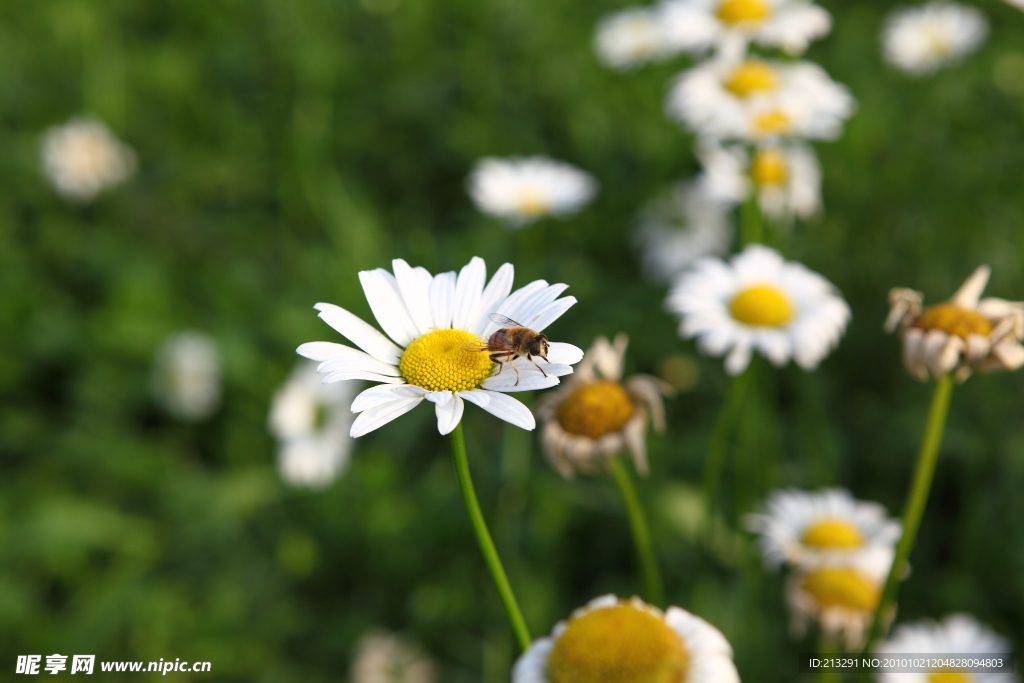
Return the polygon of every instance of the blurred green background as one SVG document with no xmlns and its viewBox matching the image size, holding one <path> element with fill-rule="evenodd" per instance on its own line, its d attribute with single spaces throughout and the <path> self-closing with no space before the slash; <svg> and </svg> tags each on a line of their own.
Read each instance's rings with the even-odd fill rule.
<svg viewBox="0 0 1024 683">
<path fill-rule="evenodd" d="M 621 75 L 598 64 L 590 41 L 598 18 L 625 5 L 607 0 L 291 0 L 180 0 L 176 2 L 57 0 L 0 5 L 0 536 L 0 668 L 6 681 L 19 654 L 95 654 L 102 660 L 211 660 L 214 673 L 166 680 L 321 682 L 346 680 L 355 641 L 370 626 L 401 630 L 426 646 L 446 683 L 507 681 L 515 647 L 472 538 L 450 465 L 448 445 L 425 406 L 356 442 L 350 469 L 323 493 L 290 489 L 280 482 L 266 419 L 270 397 L 294 366 L 294 347 L 308 340 L 341 341 L 310 309 L 316 301 L 331 301 L 371 320 L 356 274 L 400 257 L 435 272 L 460 268 L 472 256 L 517 263 L 517 287 L 536 277 L 567 283 L 580 302 L 549 330 L 552 337 L 587 348 L 597 334 L 630 333 L 629 371 L 656 372 L 672 355 L 694 356 L 661 306 L 667 289 L 645 277 L 628 246 L 636 210 L 651 196 L 697 171 L 691 140 L 661 113 L 666 85 L 685 59 Z M 880 332 L 890 286 L 912 286 L 933 302 L 946 298 L 979 262 L 994 266 L 989 295 L 1024 299 L 1024 13 L 1000 2 L 984 2 L 993 30 L 979 53 L 933 77 L 912 81 L 880 63 L 877 35 L 889 2 L 830 0 L 835 30 L 807 53 L 855 94 L 861 106 L 840 141 L 818 146 L 824 170 L 825 216 L 795 227 L 784 251 L 835 282 L 851 304 L 854 319 L 840 347 L 814 375 L 792 368 L 769 374 L 781 419 L 753 422 L 754 441 L 776 429 L 782 446 L 776 483 L 812 487 L 839 483 L 899 514 L 930 392 L 901 371 L 897 338 Z M 1024 375 L 975 376 L 957 390 L 935 484 L 900 605 L 900 621 L 966 610 L 1024 647 Z M 532 434 L 514 433 L 490 415 L 470 407 L 464 422 L 480 497 L 535 637 L 595 595 L 640 591 L 625 515 L 608 478 L 560 479 L 544 461 Z M 669 402 L 670 432 L 651 439 L 652 475 L 642 485 L 671 599 L 724 630 L 744 681 L 792 681 L 797 653 L 814 645 L 788 637 L 781 576 L 763 571 L 746 534 L 702 545 L 694 488 L 726 380 L 719 359 L 699 359 L 696 386 Z M 464 191 L 465 177 L 479 156 L 534 153 L 562 158 L 595 174 L 602 188 L 595 202 L 570 220 L 544 222 L 515 233 L 476 212 Z M 82 112 L 99 117 L 136 150 L 137 176 L 82 208 L 61 199 L 38 171 L 41 132 Z M 210 332 L 225 358 L 223 407 L 206 423 L 180 424 L 160 411 L 148 392 L 153 355 L 169 334 L 187 327 Z"/>
</svg>

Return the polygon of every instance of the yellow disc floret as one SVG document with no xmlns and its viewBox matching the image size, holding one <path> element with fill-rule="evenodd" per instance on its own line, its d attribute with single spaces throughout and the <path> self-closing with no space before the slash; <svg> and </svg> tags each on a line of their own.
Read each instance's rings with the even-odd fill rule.
<svg viewBox="0 0 1024 683">
<path fill-rule="evenodd" d="M 517 209 L 520 214 L 530 217 L 538 217 L 547 214 L 549 210 L 549 203 L 546 193 L 537 188 L 528 187 L 521 190 L 517 199 Z"/>
<path fill-rule="evenodd" d="M 716 15 L 724 23 L 732 25 L 742 23 L 758 22 L 764 20 L 770 14 L 770 6 L 762 0 L 722 0 L 717 9 Z"/>
<path fill-rule="evenodd" d="M 759 149 L 755 154 L 752 161 L 750 170 L 752 179 L 759 187 L 781 185 L 786 181 L 788 174 L 787 163 L 784 155 L 778 148 L 769 147 Z"/>
<path fill-rule="evenodd" d="M 860 611 L 873 610 L 877 604 L 879 593 L 879 586 L 852 568 L 827 567 L 810 572 L 802 578 L 802 587 L 815 598 L 822 607 L 840 607 Z"/>
<path fill-rule="evenodd" d="M 927 683 L 970 683 L 970 677 L 965 673 L 957 671 L 935 671 L 927 674 Z"/>
<path fill-rule="evenodd" d="M 729 74 L 724 83 L 725 88 L 740 98 L 745 98 L 756 92 L 773 91 L 776 87 L 779 80 L 775 71 L 769 64 L 759 60 L 749 59 L 738 66 Z"/>
<path fill-rule="evenodd" d="M 988 336 L 992 330 L 992 324 L 987 318 L 976 312 L 950 303 L 941 303 L 926 308 L 913 324 L 917 328 L 927 331 L 935 329 L 941 330 L 951 335 L 958 336 L 966 340 L 970 334 Z"/>
<path fill-rule="evenodd" d="M 794 317 L 794 307 L 787 294 L 776 287 L 769 285 L 754 285 L 741 290 L 732 300 L 729 307 L 730 313 L 734 319 L 747 325 L 755 326 L 782 327 Z"/>
<path fill-rule="evenodd" d="M 548 658 L 547 672 L 550 683 L 683 683 L 689 663 L 683 640 L 659 617 L 624 600 L 614 606 L 596 609 L 569 621 L 566 629 L 556 640 Z"/>
<path fill-rule="evenodd" d="M 570 433 L 596 439 L 603 435 L 620 430 L 635 412 L 634 404 L 625 389 L 617 382 L 602 380 L 587 384 L 577 389 L 560 403 L 557 410 L 558 421 L 564 430 Z"/>
<path fill-rule="evenodd" d="M 779 135 L 787 133 L 790 129 L 791 125 L 790 117 L 784 112 L 778 109 L 774 109 L 758 114 L 753 121 L 753 126 L 756 132 L 765 135 Z"/>
<path fill-rule="evenodd" d="M 804 532 L 801 539 L 803 545 L 822 550 L 845 550 L 860 547 L 864 541 L 863 536 L 857 526 L 847 520 L 837 519 L 824 519 L 811 524 Z"/>
<path fill-rule="evenodd" d="M 410 384 L 432 391 L 461 391 L 476 388 L 491 372 L 494 366 L 486 351 L 473 350 L 474 342 L 483 348 L 483 341 L 477 336 L 464 330 L 450 329 L 441 329 L 422 335 L 411 343 L 402 354 L 399 365 L 402 377 Z"/>
</svg>

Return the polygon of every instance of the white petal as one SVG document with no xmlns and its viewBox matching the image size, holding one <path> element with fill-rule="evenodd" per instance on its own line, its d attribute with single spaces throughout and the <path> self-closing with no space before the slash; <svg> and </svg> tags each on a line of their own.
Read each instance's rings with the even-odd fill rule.
<svg viewBox="0 0 1024 683">
<path fill-rule="evenodd" d="M 734 376 L 738 375 L 746 369 L 751 359 L 751 346 L 744 340 L 738 342 L 733 348 L 728 355 L 725 362 L 725 370 L 730 376 Z"/>
<path fill-rule="evenodd" d="M 521 373 L 517 383 L 517 378 L 511 367 L 507 367 L 499 374 L 487 378 L 481 383 L 480 388 L 487 390 L 499 392 L 512 392 L 548 388 L 559 384 L 559 377 L 549 372 L 547 378 L 535 371 L 528 374 Z"/>
<path fill-rule="evenodd" d="M 409 398 L 407 399 L 400 399 L 370 408 L 361 413 L 355 420 L 349 434 L 354 438 L 364 435 L 380 427 L 412 410 L 421 402 L 423 398 Z"/>
<path fill-rule="evenodd" d="M 429 298 L 429 289 L 433 279 L 429 272 L 422 268 L 412 268 L 403 259 L 394 259 L 392 263 L 396 281 L 408 312 L 420 335 L 430 332 L 434 327 Z"/>
<path fill-rule="evenodd" d="M 508 297 L 514 278 L 514 270 L 513 265 L 505 262 L 492 277 L 483 292 L 480 301 L 480 315 L 474 327 L 466 330 L 482 336 L 485 327 L 490 324 L 489 316 L 497 311 L 497 306 Z"/>
<path fill-rule="evenodd" d="M 318 303 L 313 307 L 320 312 L 319 317 L 354 344 L 378 360 L 397 366 L 403 350 L 396 345 L 379 331 L 355 315 L 340 307 L 329 303 Z"/>
<path fill-rule="evenodd" d="M 990 266 L 982 265 L 977 268 L 960 287 L 950 300 L 950 302 L 961 307 L 973 310 L 978 305 L 980 297 L 989 279 L 991 272 Z"/>
<path fill-rule="evenodd" d="M 392 274 L 381 268 L 360 272 L 359 276 L 366 298 L 375 317 L 384 332 L 403 348 L 418 336 L 417 329 L 410 316 L 398 287 L 397 282 Z"/>
<path fill-rule="evenodd" d="M 573 365 L 581 361 L 584 354 L 583 350 L 571 344 L 560 342 L 550 342 L 549 346 L 547 359 L 553 364 Z"/>
<path fill-rule="evenodd" d="M 358 413 L 380 405 L 392 402 L 398 399 L 421 398 L 428 392 L 420 387 L 408 385 L 401 385 L 384 384 L 371 387 L 361 392 L 353 401 L 351 407 L 352 412 Z"/>
<path fill-rule="evenodd" d="M 317 371 L 323 373 L 338 370 L 364 370 L 390 376 L 399 376 L 399 371 L 395 366 L 382 362 L 363 352 L 349 347 L 338 344 L 336 349 L 332 349 L 333 355 L 328 358 L 324 358 Z"/>
<path fill-rule="evenodd" d="M 438 429 L 441 435 L 446 435 L 452 432 L 458 424 L 462 417 L 464 410 L 464 401 L 457 395 L 452 396 L 451 392 L 436 392 L 433 394 L 428 394 L 426 399 L 431 400 L 439 393 L 449 394 L 444 402 L 436 401 L 435 410 L 438 423 Z"/>
<path fill-rule="evenodd" d="M 532 430 L 536 428 L 536 422 L 533 414 L 525 405 L 518 400 L 503 393 L 478 389 L 459 393 L 459 395 L 466 400 L 474 403 L 497 417 L 523 429 Z"/>
<path fill-rule="evenodd" d="M 339 370 L 326 375 L 322 381 L 325 384 L 345 380 L 364 380 L 376 382 L 395 384 L 403 384 L 405 381 L 400 377 L 387 376 L 363 370 Z"/>
<path fill-rule="evenodd" d="M 445 329 L 451 327 L 454 305 L 456 282 L 456 274 L 452 272 L 446 272 L 434 276 L 429 289 L 429 297 L 434 325 L 436 329 Z"/>
<path fill-rule="evenodd" d="M 297 354 L 314 361 L 322 361 L 343 356 L 349 351 L 352 351 L 351 347 L 336 343 L 330 342 L 309 342 L 301 345 L 295 350 Z"/>
<path fill-rule="evenodd" d="M 576 297 L 570 296 L 556 300 L 544 307 L 535 317 L 530 327 L 536 331 L 541 332 L 549 325 L 560 317 L 573 305 L 577 302 Z"/>
<path fill-rule="evenodd" d="M 473 257 L 468 265 L 463 267 L 458 277 L 455 291 L 452 327 L 457 329 L 468 330 L 478 322 L 480 311 L 480 303 L 486 278 L 486 267 L 483 260 L 478 257 Z"/>
</svg>

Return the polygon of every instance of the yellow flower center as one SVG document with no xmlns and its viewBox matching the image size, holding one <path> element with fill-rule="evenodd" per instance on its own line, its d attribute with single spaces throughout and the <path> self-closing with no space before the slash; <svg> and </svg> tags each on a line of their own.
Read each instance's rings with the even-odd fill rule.
<svg viewBox="0 0 1024 683">
<path fill-rule="evenodd" d="M 970 683 L 970 677 L 965 673 L 954 671 L 935 671 L 927 674 L 927 683 Z"/>
<path fill-rule="evenodd" d="M 789 116 L 784 112 L 777 109 L 773 109 L 759 114 L 754 118 L 753 125 L 756 132 L 767 135 L 776 135 L 783 134 L 789 131 L 791 124 Z"/>
<path fill-rule="evenodd" d="M 874 610 L 879 597 L 878 586 L 852 568 L 822 568 L 806 574 L 802 579 L 802 587 L 816 599 L 822 607 L 841 607 L 861 611 Z"/>
<path fill-rule="evenodd" d="M 549 205 L 545 193 L 536 188 L 525 188 L 520 191 L 517 208 L 520 214 L 531 217 L 537 217 L 548 213 L 549 209 Z"/>
<path fill-rule="evenodd" d="M 863 546 L 863 537 L 858 527 L 848 521 L 839 519 L 825 519 L 808 526 L 800 541 L 806 546 L 822 550 L 843 549 L 849 549 Z"/>
<path fill-rule="evenodd" d="M 683 683 L 688 666 L 688 659 L 682 639 L 662 619 L 627 602 L 620 601 L 616 606 L 591 611 L 569 621 L 566 629 L 556 640 L 548 658 L 547 672 L 550 683 Z"/>
<path fill-rule="evenodd" d="M 493 365 L 486 352 L 464 348 L 467 342 L 481 342 L 480 338 L 466 331 L 454 329 L 439 329 L 421 336 L 408 345 L 401 357 L 399 367 L 402 377 L 410 384 L 432 391 L 459 391 L 473 389 L 492 373 Z"/>
<path fill-rule="evenodd" d="M 740 98 L 745 98 L 756 92 L 763 91 L 770 91 L 776 88 L 778 80 L 775 70 L 768 64 L 760 60 L 750 59 L 745 61 L 733 70 L 726 79 L 724 84 L 725 88 Z"/>
<path fill-rule="evenodd" d="M 747 325 L 755 326 L 781 327 L 791 320 L 794 314 L 794 307 L 788 296 L 778 288 L 770 285 L 754 285 L 740 291 L 732 300 L 729 307 L 730 313 L 734 319 Z"/>
<path fill-rule="evenodd" d="M 756 152 L 751 164 L 751 175 L 754 181 L 758 186 L 781 185 L 787 180 L 788 172 L 785 156 L 778 148 L 762 148 Z"/>
<path fill-rule="evenodd" d="M 557 420 L 564 430 L 570 433 L 596 439 L 604 435 L 621 429 L 634 413 L 635 407 L 627 392 L 618 382 L 602 380 L 587 384 L 577 389 L 561 402 L 557 410 Z"/>
<path fill-rule="evenodd" d="M 937 329 L 965 339 L 971 334 L 988 336 L 992 330 L 992 325 L 990 321 L 979 313 L 958 306 L 950 303 L 942 303 L 927 307 L 914 323 L 915 327 L 927 331 Z"/>
<path fill-rule="evenodd" d="M 733 25 L 741 23 L 756 22 L 764 20 L 770 14 L 770 6 L 762 0 L 722 0 L 717 9 L 716 14 L 721 21 L 727 24 Z"/>
</svg>

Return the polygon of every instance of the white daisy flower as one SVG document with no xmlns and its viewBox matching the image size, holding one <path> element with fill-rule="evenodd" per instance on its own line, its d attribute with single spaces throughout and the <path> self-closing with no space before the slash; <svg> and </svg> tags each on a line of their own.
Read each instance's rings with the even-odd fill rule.
<svg viewBox="0 0 1024 683">
<path fill-rule="evenodd" d="M 517 228 L 544 216 L 564 216 L 575 212 L 591 200 L 596 192 L 597 184 L 591 175 L 569 164 L 540 156 L 505 159 L 490 157 L 479 160 L 468 179 L 468 192 L 480 211 L 502 218 L 512 227 Z"/>
<path fill-rule="evenodd" d="M 766 563 L 770 566 L 778 566 L 785 562 L 796 564 L 842 559 L 871 547 L 892 548 L 901 535 L 901 525 L 899 521 L 889 519 L 884 508 L 876 503 L 855 500 L 846 489 L 833 488 L 814 493 L 793 489 L 779 490 L 772 493 L 766 502 L 764 513 L 749 515 L 746 520 L 747 529 L 760 534 L 759 544 Z"/>
<path fill-rule="evenodd" d="M 671 86 L 666 105 L 668 115 L 699 134 L 713 139 L 758 141 L 789 137 L 828 140 L 839 138 L 843 122 L 855 111 L 856 103 L 845 87 L 833 81 L 819 65 L 807 61 L 785 62 L 749 58 L 742 61 L 710 60 L 682 72 Z"/>
<path fill-rule="evenodd" d="M 568 285 L 537 280 L 509 295 L 513 278 L 513 265 L 505 263 L 485 286 L 486 268 L 483 260 L 475 256 L 459 273 L 449 272 L 432 276 L 423 267 L 412 268 L 402 259 L 393 260 L 394 275 L 382 268 L 358 274 L 368 302 L 385 335 L 350 312 L 332 304 L 318 303 L 319 317 L 362 350 L 330 342 L 311 342 L 299 346 L 296 353 L 321 363 L 318 370 L 326 375 L 323 382 L 357 379 L 379 383 L 358 394 L 351 406 L 352 411 L 360 413 L 351 427 L 351 437 L 362 436 L 408 412 L 424 400 L 434 403 L 440 434 L 448 434 L 459 424 L 466 400 L 519 427 L 530 430 L 536 426 L 533 414 L 520 402 L 505 393 L 546 388 L 559 384 L 558 377 L 572 372 L 571 365 L 581 361 L 583 351 L 568 343 L 550 342 L 546 360 L 521 356 L 495 364 L 479 346 L 502 326 L 490 320 L 495 312 L 540 333 L 577 301 L 573 296 L 558 298 Z"/>
<path fill-rule="evenodd" d="M 87 118 L 74 118 L 66 124 L 49 128 L 44 135 L 41 151 L 43 171 L 60 194 L 73 201 L 88 202 L 104 189 L 123 182 L 134 172 L 136 164 L 134 152 L 126 145 L 116 138 L 104 124 L 96 120 Z"/>
<path fill-rule="evenodd" d="M 713 47 L 717 48 L 719 57 L 736 58 L 743 55 L 751 41 L 768 48 L 779 48 L 793 56 L 805 51 L 811 41 L 826 35 L 831 30 L 831 17 L 824 9 L 806 0 L 664 0 L 659 7 L 667 34 L 677 50 L 699 53 Z"/>
<path fill-rule="evenodd" d="M 698 188 L 715 202 L 743 203 L 755 191 L 759 207 L 764 214 L 775 221 L 787 223 L 797 217 L 803 219 L 811 217 L 821 209 L 821 170 L 813 149 L 804 143 L 793 141 L 782 144 L 762 144 L 750 155 L 743 145 L 723 145 L 714 140 L 701 145 L 696 152 L 705 170 L 697 181 Z"/>
<path fill-rule="evenodd" d="M 704 258 L 677 280 L 667 299 L 668 309 L 681 315 L 680 333 L 683 338 L 697 338 L 698 346 L 704 353 L 713 356 L 726 355 L 725 368 L 729 375 L 738 375 L 748 366 L 753 351 L 757 350 L 777 366 L 785 365 L 791 358 L 804 369 L 814 369 L 838 342 L 850 317 L 848 305 L 827 280 L 798 263 L 784 261 L 779 253 L 762 245 L 753 244 L 727 262 L 714 258 Z"/>
<path fill-rule="evenodd" d="M 601 61 L 609 67 L 620 70 L 628 70 L 649 62 L 663 60 L 679 52 L 668 41 L 659 12 L 650 7 L 632 7 L 606 16 L 598 25 L 595 36 L 595 46 Z"/>
<path fill-rule="evenodd" d="M 690 183 L 677 183 L 669 192 L 653 201 L 641 212 L 634 240 L 641 252 L 641 257 L 645 270 L 659 280 L 670 281 L 694 262 L 705 256 L 720 256 L 726 254 L 733 239 L 732 205 L 718 201 L 709 201 L 708 196 Z"/>
<path fill-rule="evenodd" d="M 792 618 L 792 628 L 795 636 L 802 638 L 809 622 L 816 621 L 825 635 L 843 642 L 847 650 L 852 651 L 863 644 L 867 630 L 873 620 L 883 586 L 893 562 L 894 552 L 891 547 L 873 546 L 839 561 L 835 560 L 809 561 L 792 574 L 787 582 L 786 595 Z M 884 617 L 891 620 L 890 614 Z"/>
<path fill-rule="evenodd" d="M 161 347 L 157 353 L 151 381 L 151 386 L 154 397 L 168 413 L 183 421 L 196 422 L 210 417 L 221 404 L 221 360 L 215 341 L 206 333 L 195 331 L 184 331 L 171 336 Z"/>
<path fill-rule="evenodd" d="M 382 630 L 374 630 L 362 637 L 357 645 L 356 654 L 351 667 L 351 683 L 435 683 L 437 676 L 433 662 L 421 649 L 398 635 Z"/>
<path fill-rule="evenodd" d="M 973 7 L 940 0 L 934 0 L 924 5 L 897 9 L 888 16 L 881 37 L 883 58 L 891 65 L 911 75 L 920 76 L 931 74 L 941 68 L 958 62 L 966 55 L 976 50 L 984 40 L 988 32 L 988 23 L 982 12 Z"/>
<path fill-rule="evenodd" d="M 739 678 L 732 660 L 732 648 L 720 631 L 702 619 L 678 607 L 669 607 L 665 613 L 635 597 L 628 601 L 607 594 L 591 601 L 584 607 L 575 611 L 568 620 L 557 623 L 550 636 L 537 639 L 515 663 L 511 683 L 561 683 L 567 681 L 585 681 L 589 683 L 622 683 L 626 681 L 670 681 L 674 683 L 739 683 Z"/>
<path fill-rule="evenodd" d="M 965 381 L 973 371 L 1015 370 L 1024 365 L 1024 303 L 995 298 L 979 299 L 990 277 L 990 267 L 983 265 L 976 269 L 949 301 L 922 308 L 923 294 L 906 288 L 893 288 L 889 294 L 890 312 L 885 324 L 886 331 L 892 331 L 899 325 L 903 346 L 904 365 L 910 374 L 922 381 L 927 380 L 929 372 L 936 378 L 955 370 L 957 381 Z"/>
<path fill-rule="evenodd" d="M 278 466 L 282 479 L 291 485 L 316 489 L 328 486 L 348 465 L 352 439 L 348 433 L 353 420 L 350 405 L 358 382 L 342 382 L 323 384 L 320 380 L 315 362 L 300 361 L 287 381 L 275 394 L 272 401 L 268 421 L 269 430 L 279 441 Z"/>
<path fill-rule="evenodd" d="M 951 614 L 940 622 L 927 620 L 901 625 L 895 629 L 890 637 L 876 648 L 876 653 L 889 656 L 905 654 L 1009 655 L 1013 650 L 1009 641 L 976 621 L 972 616 L 965 614 Z M 938 670 L 928 672 L 882 672 L 877 675 L 879 683 L 1015 683 L 1020 679 L 1011 673 L 997 672 L 981 674 Z"/>
</svg>

